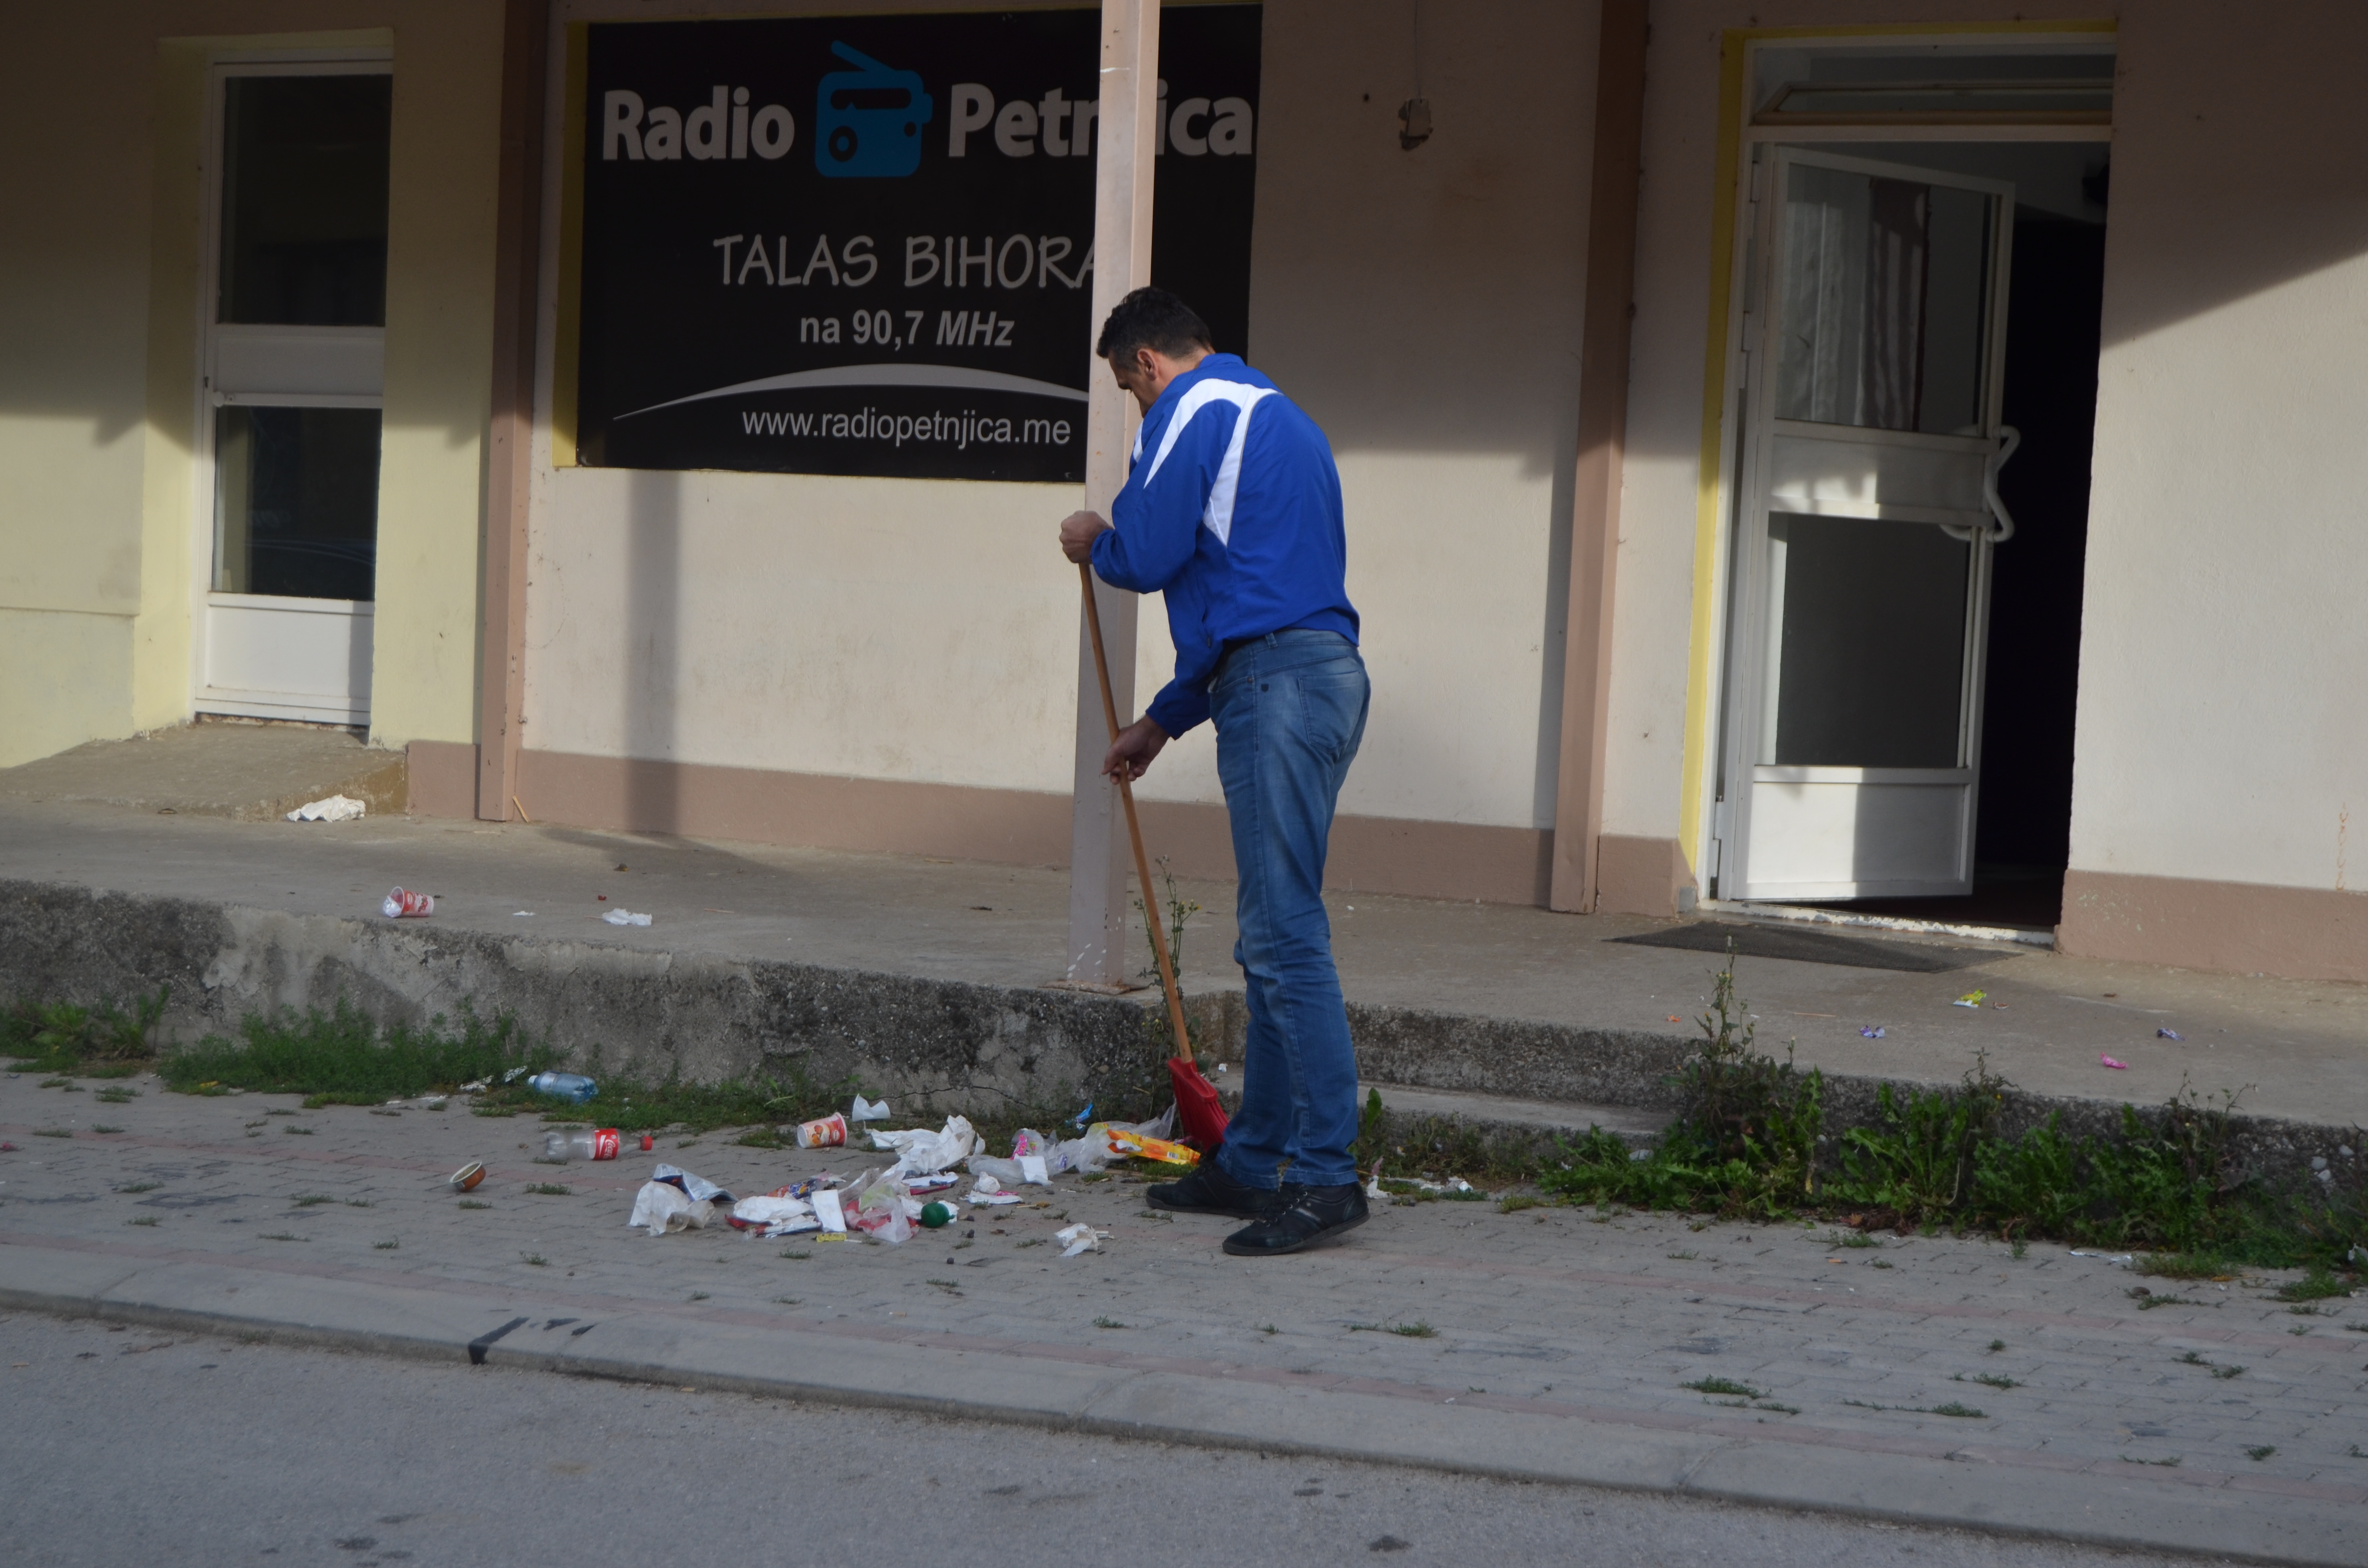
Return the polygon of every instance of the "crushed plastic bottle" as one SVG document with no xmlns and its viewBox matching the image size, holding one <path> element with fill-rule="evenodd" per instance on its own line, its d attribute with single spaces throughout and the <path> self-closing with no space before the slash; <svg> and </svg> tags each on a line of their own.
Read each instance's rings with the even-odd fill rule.
<svg viewBox="0 0 2368 1568">
<path fill-rule="evenodd" d="M 578 1104 L 588 1102 L 597 1096 L 597 1082 L 582 1074 L 551 1072 L 543 1072 L 526 1079 L 527 1086 L 537 1093 Z"/>
<path fill-rule="evenodd" d="M 614 1129 L 555 1131 L 547 1134 L 543 1156 L 546 1161 L 564 1163 L 577 1160 L 605 1161 L 618 1159 L 620 1147 L 620 1132 Z"/>
</svg>

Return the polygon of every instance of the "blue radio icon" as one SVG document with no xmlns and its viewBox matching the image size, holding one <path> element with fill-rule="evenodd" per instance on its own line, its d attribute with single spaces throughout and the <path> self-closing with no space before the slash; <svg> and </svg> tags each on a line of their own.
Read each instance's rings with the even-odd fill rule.
<svg viewBox="0 0 2368 1568">
<path fill-rule="evenodd" d="M 860 69 L 825 74 L 818 85 L 815 119 L 814 159 L 819 173 L 830 177 L 902 177 L 916 173 L 921 154 L 920 129 L 932 119 L 933 102 L 917 73 L 889 68 L 844 43 L 833 42 L 833 54 Z"/>
</svg>

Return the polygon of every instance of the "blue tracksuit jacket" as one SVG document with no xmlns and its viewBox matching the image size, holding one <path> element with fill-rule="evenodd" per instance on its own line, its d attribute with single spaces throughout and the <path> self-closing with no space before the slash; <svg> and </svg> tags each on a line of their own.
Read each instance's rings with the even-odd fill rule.
<svg viewBox="0 0 2368 1568">
<path fill-rule="evenodd" d="M 1127 482 L 1112 506 L 1112 529 L 1096 538 L 1092 565 L 1103 581 L 1137 593 L 1163 592 L 1177 654 L 1174 676 L 1146 710 L 1169 735 L 1182 734 L 1210 716 L 1208 685 L 1227 643 L 1288 629 L 1330 629 L 1356 641 L 1360 619 L 1345 591 L 1345 527 L 1339 482 L 1328 442 L 1314 421 L 1236 356 L 1212 353 L 1167 388 L 1142 421 Z"/>
</svg>

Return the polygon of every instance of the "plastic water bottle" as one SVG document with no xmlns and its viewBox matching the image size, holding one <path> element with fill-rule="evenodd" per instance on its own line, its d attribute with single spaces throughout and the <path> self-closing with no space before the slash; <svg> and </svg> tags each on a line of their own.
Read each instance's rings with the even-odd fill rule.
<svg viewBox="0 0 2368 1568">
<path fill-rule="evenodd" d="M 597 1084 L 591 1078 L 578 1074 L 545 1071 L 526 1080 L 529 1087 L 538 1093 L 578 1104 L 588 1102 L 597 1096 Z"/>
<path fill-rule="evenodd" d="M 578 1160 L 613 1160 L 619 1157 L 620 1140 L 617 1129 L 555 1131 L 548 1133 L 542 1157 L 546 1162 L 564 1163 Z"/>
</svg>

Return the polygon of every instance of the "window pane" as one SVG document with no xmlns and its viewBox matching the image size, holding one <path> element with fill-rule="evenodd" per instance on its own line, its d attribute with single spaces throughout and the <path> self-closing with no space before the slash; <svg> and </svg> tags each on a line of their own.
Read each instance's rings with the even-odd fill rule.
<svg viewBox="0 0 2368 1568">
<path fill-rule="evenodd" d="M 1777 513 L 1770 517 L 1770 624 L 1761 762 L 1790 766 L 1957 767 L 1966 604 L 1972 547 L 1927 524 Z"/>
<path fill-rule="evenodd" d="M 227 81 L 219 321 L 233 324 L 383 326 L 388 222 L 388 182 L 392 77 L 381 74 L 323 76 L 233 76 Z"/>
<path fill-rule="evenodd" d="M 374 409 L 229 405 L 220 409 L 217 420 L 218 555 L 214 589 L 223 592 L 369 601 L 374 597 L 375 533 L 381 414 Z"/>
<path fill-rule="evenodd" d="M 1777 415 L 1780 418 L 1896 430 L 1978 434 L 1992 199 L 1985 194 L 1802 164 L 1789 171 L 1780 244 Z"/>
</svg>

